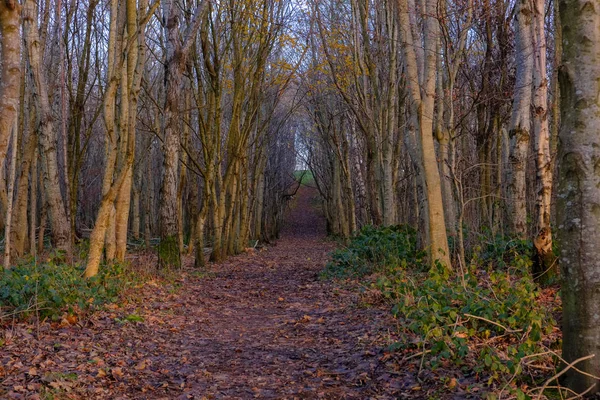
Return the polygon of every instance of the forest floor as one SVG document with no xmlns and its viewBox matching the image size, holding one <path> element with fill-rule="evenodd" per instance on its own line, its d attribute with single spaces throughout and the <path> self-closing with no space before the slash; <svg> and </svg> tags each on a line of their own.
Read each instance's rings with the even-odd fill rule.
<svg viewBox="0 0 600 400">
<path fill-rule="evenodd" d="M 83 318 L 68 317 L 59 322 L 24 323 L 15 322 L 6 327 L 0 339 L 0 398 L 87 399 L 366 399 L 427 398 L 433 394 L 420 387 L 414 376 L 414 369 L 399 367 L 394 355 L 386 351 L 394 340 L 395 322 L 387 306 L 365 306 L 358 285 L 320 280 L 319 276 L 335 243 L 326 238 L 324 220 L 315 207 L 316 190 L 306 187 L 301 189 L 291 205 L 281 239 L 261 250 L 248 252 L 201 272 L 188 268 L 169 284 L 154 281 L 146 282 L 120 304 L 112 304 Z M 446 398 L 465 398 L 454 391 L 440 396 Z"/>
</svg>

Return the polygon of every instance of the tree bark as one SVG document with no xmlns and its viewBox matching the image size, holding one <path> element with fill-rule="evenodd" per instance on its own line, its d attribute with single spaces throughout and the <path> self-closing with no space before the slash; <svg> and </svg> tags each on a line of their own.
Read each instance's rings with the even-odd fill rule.
<svg viewBox="0 0 600 400">
<path fill-rule="evenodd" d="M 515 35 L 516 45 L 516 78 L 512 114 L 509 132 L 510 142 L 510 152 L 507 176 L 508 212 L 508 223 L 511 233 L 523 238 L 527 235 L 526 182 L 526 168 L 530 137 L 533 78 L 533 66 L 534 62 L 533 53 L 532 21 L 533 11 L 531 7 L 531 0 L 518 0 L 516 8 L 516 31 Z"/>
<path fill-rule="evenodd" d="M 551 213 L 551 201 L 553 174 L 550 150 L 550 135 L 548 121 L 548 82 L 546 68 L 545 4 L 545 0 L 533 0 L 533 10 L 534 14 L 533 27 L 534 51 L 533 86 L 534 87 L 533 104 L 534 108 L 533 117 L 534 146 L 536 154 L 536 187 L 537 191 L 535 208 L 537 232 L 533 239 L 534 245 L 537 255 L 533 265 L 533 277 L 543 282 L 548 282 L 556 275 L 555 259 L 552 248 Z"/>
<path fill-rule="evenodd" d="M 594 353 L 595 357 L 576 364 L 578 369 L 595 376 L 600 375 L 600 273 L 598 267 L 600 263 L 600 171 L 598 167 L 600 158 L 600 101 L 598 97 L 600 90 L 600 15 L 600 1 L 574 0 L 561 0 L 560 5 L 563 39 L 563 62 L 559 75 L 562 108 L 561 117 L 562 124 L 559 135 L 559 169 L 557 207 L 558 240 L 561 250 L 560 263 L 563 275 L 562 295 L 563 313 L 563 357 L 567 363 Z M 594 377 L 581 374 L 570 368 L 565 374 L 564 384 L 577 393 L 581 393 L 594 385 L 589 395 L 600 392 L 600 386 Z"/>
<path fill-rule="evenodd" d="M 20 25 L 20 12 L 21 8 L 17 0 L 2 0 L 0 3 L 0 36 L 1 40 L 0 44 L 2 59 L 2 66 L 0 74 L 0 160 L 4 161 L 7 154 L 9 140 L 13 127 L 13 123 L 17 116 L 19 97 L 21 70 L 21 48 Z"/>
<path fill-rule="evenodd" d="M 177 209 L 177 197 L 180 142 L 177 125 L 179 92 L 181 88 L 182 70 L 185 61 L 179 34 L 179 27 L 180 19 L 175 0 L 167 0 L 162 3 L 165 23 L 166 51 L 165 74 L 165 104 L 163 112 L 164 123 L 163 164 L 162 181 L 160 191 L 159 223 L 161 239 L 158 250 L 159 262 L 160 266 L 166 268 L 179 267 L 181 262 L 179 245 L 178 241 L 179 223 Z"/>
<path fill-rule="evenodd" d="M 412 112 L 418 119 L 418 141 L 421 166 L 423 173 L 425 204 L 428 215 L 428 247 L 432 264 L 438 261 L 447 268 L 452 268 L 451 264 L 443 205 L 440 177 L 433 139 L 433 121 L 436 83 L 436 51 L 439 39 L 439 24 L 435 16 L 437 3 L 433 0 L 425 0 L 426 11 L 424 35 L 423 40 L 425 47 L 424 69 L 418 69 L 415 41 L 412 32 L 410 21 L 410 15 L 416 11 L 409 9 L 407 0 L 398 0 L 398 12 L 403 51 L 405 56 L 406 71 L 410 97 L 412 102 Z M 422 88 L 416 83 L 422 81 Z"/>
<path fill-rule="evenodd" d="M 23 16 L 23 31 L 28 51 L 30 68 L 35 88 L 34 97 L 37 104 L 39 116 L 39 142 L 44 174 L 43 179 L 48 207 L 53 242 L 57 248 L 66 252 L 69 257 L 71 254 L 71 241 L 70 224 L 67 217 L 64 201 L 60 189 L 58 165 L 57 139 L 52 112 L 49 102 L 47 82 L 41 69 L 42 64 L 37 22 L 37 8 L 33 0 L 27 0 L 24 5 Z"/>
<path fill-rule="evenodd" d="M 166 51 L 165 72 L 165 104 L 163 112 L 164 127 L 162 184 L 160 190 L 160 203 L 159 212 L 161 241 L 158 249 L 159 265 L 168 268 L 181 266 L 181 251 L 178 238 L 179 229 L 178 208 L 178 176 L 180 145 L 177 122 L 178 118 L 179 97 L 182 84 L 183 70 L 186 64 L 186 58 L 199 27 L 206 1 L 202 1 L 196 10 L 193 21 L 186 34 L 185 42 L 181 42 L 179 26 L 180 17 L 176 0 L 165 0 L 162 4 L 164 18 Z"/>
<path fill-rule="evenodd" d="M 5 232 L 4 266 L 7 269 L 11 267 L 11 233 L 13 209 L 14 187 L 16 174 L 17 152 L 18 148 L 17 143 L 18 143 L 17 136 L 16 121 L 13 121 L 12 138 L 12 144 L 10 165 L 10 169 L 8 178 L 9 182 L 8 189 L 8 199 L 6 215 Z"/>
</svg>

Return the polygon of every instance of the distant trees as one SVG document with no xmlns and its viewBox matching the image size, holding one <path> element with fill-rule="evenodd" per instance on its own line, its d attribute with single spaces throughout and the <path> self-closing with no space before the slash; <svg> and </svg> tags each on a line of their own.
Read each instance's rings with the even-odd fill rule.
<svg viewBox="0 0 600 400">
<path fill-rule="evenodd" d="M 554 13 L 546 13 L 544 1 L 523 0 L 516 2 L 513 15 L 509 11 L 510 5 L 504 1 L 488 0 L 481 3 L 445 1 L 432 3 L 408 0 L 371 0 L 367 2 L 331 1 L 311 2 L 311 13 L 305 24 L 310 43 L 311 62 L 305 63 L 304 86 L 306 93 L 306 155 L 324 200 L 331 232 L 346 238 L 349 221 L 356 221 L 356 228 L 366 224 L 387 225 L 405 222 L 418 225 L 422 244 L 430 249 L 433 259 L 450 266 L 452 260 L 464 262 L 464 255 L 484 229 L 493 234 L 507 234 L 533 241 L 538 254 L 534 275 L 549 280 L 555 263 L 552 253 L 552 157 L 550 131 L 555 128 L 548 120 L 549 102 L 556 98 L 556 88 L 550 88 L 548 75 L 555 75 L 547 35 Z"/>
<path fill-rule="evenodd" d="M 267 209 L 280 210 L 284 202 L 271 200 L 272 188 L 283 197 L 296 164 L 277 152 L 290 152 L 298 145 L 314 173 L 324 201 L 330 233 L 346 237 L 365 224 L 387 225 L 408 222 L 419 226 L 421 244 L 447 266 L 471 245 L 484 225 L 494 231 L 535 237 L 540 249 L 550 249 L 551 168 L 546 71 L 554 71 L 544 50 L 550 14 L 539 12 L 542 3 L 520 2 L 512 24 L 504 1 L 488 0 L 479 5 L 449 1 L 435 4 L 398 0 L 308 2 L 307 9 L 287 1 L 137 3 L 111 13 L 107 5 L 96 1 L 78 4 L 47 0 L 38 6 L 24 3 L 23 31 L 27 46 L 6 49 L 2 56 L 27 74 L 6 69 L 1 90 L 7 91 L 0 147 L 6 160 L 11 118 L 19 124 L 14 179 L 3 179 L 0 210 L 8 208 L 7 182 L 14 181 L 11 248 L 15 256 L 32 250 L 32 242 L 42 243 L 48 227 L 54 245 L 69 252 L 75 240 L 91 234 L 93 243 L 87 265 L 125 258 L 129 238 L 144 238 L 147 245 L 158 235 L 161 266 L 178 265 L 180 254 L 194 251 L 201 266 L 206 252 L 215 261 L 242 250 L 250 239 L 267 239 L 276 233 L 263 217 Z M 516 145 L 516 132 L 532 132 L 532 145 Z M 11 15 L 11 3 L 4 3 L 4 17 Z M 10 174 L 11 160 L 4 163 L 4 177 Z"/>
<path fill-rule="evenodd" d="M 147 246 L 158 243 L 158 254 L 163 268 L 180 265 L 180 254 L 196 247 L 197 264 L 203 266 L 208 249 L 215 261 L 247 248 L 251 239 L 269 240 L 277 235 L 295 163 L 294 138 L 290 117 L 297 102 L 293 86 L 301 58 L 291 54 L 291 46 L 296 44 L 288 22 L 295 10 L 288 1 L 234 2 L 144 2 L 70 2 L 47 0 L 37 3 L 24 1 L 22 13 L 18 2 L 0 2 L 2 57 L 0 136 L 1 166 L 0 207 L 2 227 L 6 227 L 6 268 L 19 257 L 43 249 L 48 229 L 52 246 L 70 256 L 76 243 L 89 236 L 86 276 L 96 275 L 103 262 L 124 262 L 131 241 L 143 238 Z"/>
</svg>

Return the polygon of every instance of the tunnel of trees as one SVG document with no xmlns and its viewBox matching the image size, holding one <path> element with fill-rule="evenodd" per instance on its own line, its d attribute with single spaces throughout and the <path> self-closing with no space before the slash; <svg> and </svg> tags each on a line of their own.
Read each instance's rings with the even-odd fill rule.
<svg viewBox="0 0 600 400">
<path fill-rule="evenodd" d="M 428 251 L 430 263 L 463 272 L 482 232 L 530 240 L 536 256 L 531 273 L 541 284 L 554 280 L 564 266 L 564 357 L 569 362 L 596 351 L 600 342 L 598 250 L 598 178 L 598 86 L 600 48 L 599 1 L 489 0 L 136 0 L 1 0 L 0 5 L 1 74 L 0 79 L 0 219 L 6 269 L 23 257 L 46 252 L 49 244 L 73 261 L 81 242 L 90 243 L 84 259 L 85 276 L 92 277 L 108 263 L 124 261 L 132 244 L 155 248 L 161 268 L 179 266 L 183 255 L 193 255 L 197 267 L 240 253 L 254 241 L 267 243 L 278 237 L 286 205 L 296 185 L 294 171 L 309 168 L 319 191 L 329 234 L 347 239 L 362 227 L 407 224 L 417 229 L 419 246 Z M 570 386 L 581 392 L 594 382 L 587 376 L 572 374 Z M 592 374 L 600 375 L 600 354 L 581 367 Z M 559 237 L 562 259 L 555 258 L 553 235 Z"/>
</svg>

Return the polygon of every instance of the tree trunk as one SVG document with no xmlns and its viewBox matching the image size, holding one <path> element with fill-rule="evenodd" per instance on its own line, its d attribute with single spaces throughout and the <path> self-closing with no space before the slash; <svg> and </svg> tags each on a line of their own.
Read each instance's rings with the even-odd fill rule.
<svg viewBox="0 0 600 400">
<path fill-rule="evenodd" d="M 409 92 L 412 102 L 412 113 L 417 116 L 419 133 L 418 138 L 421 165 L 423 173 L 425 204 L 428 216 L 428 247 L 432 264 L 439 261 L 445 268 L 452 268 L 451 264 L 443 205 L 440 177 L 433 139 L 433 121 L 436 83 L 436 51 L 439 39 L 439 25 L 436 16 L 436 0 L 427 0 L 425 4 L 426 12 L 424 36 L 423 40 L 425 47 L 424 69 L 418 70 L 415 40 L 413 36 L 409 19 L 411 11 L 408 7 L 407 0 L 398 0 L 398 15 L 400 23 L 401 38 L 405 57 L 407 80 L 409 87 Z M 422 88 L 416 84 L 422 80 Z"/>
<path fill-rule="evenodd" d="M 164 124 L 163 161 L 162 181 L 160 191 L 159 223 L 161 240 L 158 249 L 159 265 L 165 268 L 180 267 L 181 259 L 178 238 L 179 227 L 177 199 L 180 141 L 177 124 L 178 118 L 178 101 L 181 87 L 182 71 L 184 64 L 184 56 L 179 35 L 179 29 L 180 17 L 174 0 L 167 0 L 162 3 L 165 23 L 166 51 L 165 74 L 165 104 L 163 112 Z"/>
<path fill-rule="evenodd" d="M 34 155 L 32 161 L 31 169 L 30 198 L 30 228 L 29 230 L 30 238 L 29 242 L 30 246 L 30 253 L 34 258 L 37 254 L 37 243 L 36 239 L 37 217 L 37 211 L 38 181 L 38 169 L 37 158 L 38 152 L 37 145 L 34 149 Z"/>
<path fill-rule="evenodd" d="M 34 133 L 30 133 L 24 148 L 18 183 L 16 206 L 13 208 L 14 220 L 15 223 L 11 229 L 12 235 L 12 247 L 11 252 L 14 257 L 20 257 L 24 255 L 27 248 L 29 248 L 28 243 L 29 238 L 28 231 L 29 225 L 27 219 L 27 214 L 29 198 L 29 186 L 30 182 L 29 177 L 37 144 L 37 141 Z M 34 211 L 32 208 L 31 212 L 33 215 Z"/>
<path fill-rule="evenodd" d="M 510 144 L 510 156 L 507 175 L 508 195 L 508 223 L 511 233 L 523 238 L 527 235 L 526 185 L 526 172 L 531 126 L 531 113 L 533 78 L 533 67 L 534 61 L 532 43 L 532 17 L 531 0 L 518 0 L 516 8 L 516 31 L 515 35 L 516 45 L 516 77 L 512 116 L 509 130 Z"/>
<path fill-rule="evenodd" d="M 2 66 L 0 74 L 0 160 L 4 162 L 7 152 L 9 140 L 13 127 L 13 123 L 17 116 L 19 99 L 21 68 L 20 6 L 17 0 L 2 0 L 0 3 L 0 43 L 2 59 Z"/>
<path fill-rule="evenodd" d="M 28 51 L 30 68 L 35 87 L 34 96 L 37 104 L 39 115 L 39 135 L 40 153 L 42 157 L 44 174 L 43 179 L 51 225 L 52 236 L 54 244 L 57 248 L 66 252 L 69 257 L 71 253 L 71 243 L 70 224 L 67 217 L 64 201 L 60 189 L 58 165 L 57 138 L 51 109 L 48 96 L 48 89 L 44 75 L 41 70 L 42 64 L 37 22 L 37 8 L 33 0 L 27 0 L 24 5 L 23 16 L 23 31 Z"/>
<path fill-rule="evenodd" d="M 600 1 L 561 0 L 560 5 L 563 39 L 563 62 L 559 76 L 562 108 L 561 119 L 562 124 L 559 135 L 559 169 L 557 207 L 558 240 L 561 250 L 560 263 L 563 275 L 562 295 L 563 313 L 563 357 L 568 364 L 584 356 L 595 355 L 593 358 L 577 363 L 576 368 L 590 375 L 582 374 L 572 368 L 566 371 L 563 383 L 578 394 L 586 391 L 589 396 L 600 392 L 600 386 L 594 376 L 600 376 L 600 275 L 597 270 L 600 263 L 600 171 L 597 164 L 600 159 L 600 106 L 598 96 L 600 92 L 600 17 Z"/>
<path fill-rule="evenodd" d="M 12 140 L 12 144 L 10 164 L 10 172 L 8 178 L 9 182 L 8 189 L 8 199 L 6 215 L 5 232 L 4 266 L 7 270 L 11 265 L 11 240 L 10 242 L 11 233 L 13 209 L 14 187 L 16 174 L 17 152 L 17 136 L 16 121 L 13 120 Z"/>
<path fill-rule="evenodd" d="M 551 201 L 553 174 L 550 150 L 550 138 L 548 122 L 548 82 L 546 70 L 545 4 L 545 0 L 534 0 L 534 55 L 533 83 L 534 87 L 533 105 L 534 105 L 533 121 L 534 143 L 536 155 L 536 185 L 537 189 L 536 204 L 537 233 L 534 238 L 534 245 L 537 255 L 533 268 L 533 276 L 543 282 L 548 282 L 556 275 L 555 260 L 552 247 L 552 234 L 550 225 L 551 217 Z"/>
</svg>

